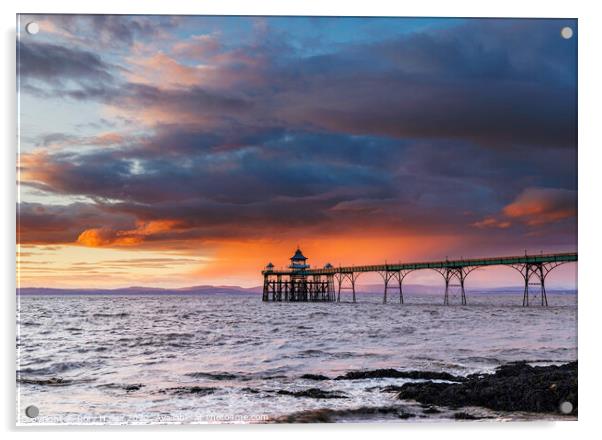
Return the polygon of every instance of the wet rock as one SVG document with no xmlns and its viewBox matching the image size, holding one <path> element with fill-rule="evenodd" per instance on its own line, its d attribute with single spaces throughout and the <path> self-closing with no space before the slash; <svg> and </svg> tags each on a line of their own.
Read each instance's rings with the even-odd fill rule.
<svg viewBox="0 0 602 440">
<path fill-rule="evenodd" d="M 246 387 L 244 388 L 242 388 L 241 391 L 244 392 L 252 394 L 259 394 L 260 392 L 260 390 L 254 388 Z"/>
<path fill-rule="evenodd" d="M 416 416 L 405 411 L 402 408 L 394 406 L 389 406 L 385 407 L 362 407 L 351 409 L 344 409 L 338 410 L 323 408 L 322 409 L 301 411 L 270 420 L 274 423 L 333 423 L 343 421 L 359 421 L 372 420 L 376 417 L 389 417 L 392 419 L 408 419 Z"/>
<path fill-rule="evenodd" d="M 407 419 L 416 417 L 415 416 L 415 415 L 410 413 L 401 412 L 398 416 L 398 418 L 403 419 Z"/>
<path fill-rule="evenodd" d="M 302 379 L 303 379 L 319 381 L 326 380 L 330 380 L 330 378 L 326 376 L 317 374 L 305 374 L 300 377 Z"/>
<path fill-rule="evenodd" d="M 17 382 L 23 384 L 44 385 L 66 385 L 72 382 L 71 381 L 56 377 L 53 377 L 48 379 L 39 379 L 21 378 L 17 378 Z"/>
<path fill-rule="evenodd" d="M 567 401 L 573 404 L 573 414 L 577 414 L 577 361 L 559 366 L 533 367 L 523 362 L 504 365 L 498 368 L 494 374 L 468 376 L 463 383 L 440 383 L 428 382 L 403 384 L 397 398 L 415 400 L 421 403 L 450 407 L 479 406 L 501 411 L 559 412 L 559 407 L 562 402 Z"/>
<path fill-rule="evenodd" d="M 238 378 L 239 376 L 231 373 L 223 372 L 214 373 L 206 372 L 195 372 L 186 374 L 186 376 L 197 378 L 206 378 L 216 380 L 233 380 Z"/>
<path fill-rule="evenodd" d="M 106 383 L 98 385 L 99 388 L 115 390 L 124 390 L 129 393 L 130 392 L 137 391 L 146 385 L 140 384 L 130 384 L 110 383 Z"/>
<path fill-rule="evenodd" d="M 381 387 L 374 387 L 375 389 L 379 389 L 383 392 L 390 392 L 388 393 L 395 392 L 400 392 L 402 388 L 402 386 L 398 385 L 387 385 L 389 386 Z"/>
<path fill-rule="evenodd" d="M 463 412 L 458 412 L 453 414 L 455 420 L 476 420 L 480 418 L 470 414 Z"/>
<path fill-rule="evenodd" d="M 445 372 L 413 371 L 403 371 L 392 369 L 379 369 L 375 370 L 353 371 L 341 376 L 336 377 L 335 380 L 352 380 L 361 379 L 384 378 L 401 378 L 414 379 L 437 380 L 443 380 L 459 382 L 464 381 L 465 377 L 455 376 Z"/>
<path fill-rule="evenodd" d="M 432 407 L 428 407 L 424 409 L 423 408 L 423 413 L 426 414 L 438 414 L 442 412 L 436 408 L 431 406 Z"/>
<path fill-rule="evenodd" d="M 124 386 L 125 391 L 128 392 L 137 391 L 141 389 L 144 385 L 142 384 L 130 384 L 132 385 L 128 385 Z"/>
<path fill-rule="evenodd" d="M 193 386 L 188 387 L 182 387 L 170 388 L 162 391 L 164 392 L 166 391 L 175 394 L 193 394 L 201 396 L 212 394 L 218 389 L 214 388 L 208 387 Z"/>
<path fill-rule="evenodd" d="M 327 391 L 316 388 L 311 388 L 306 390 L 298 391 L 281 390 L 277 391 L 277 394 L 284 395 L 290 395 L 296 397 L 304 397 L 320 399 L 335 399 L 348 398 L 345 394 L 341 392 L 331 391 Z"/>
</svg>

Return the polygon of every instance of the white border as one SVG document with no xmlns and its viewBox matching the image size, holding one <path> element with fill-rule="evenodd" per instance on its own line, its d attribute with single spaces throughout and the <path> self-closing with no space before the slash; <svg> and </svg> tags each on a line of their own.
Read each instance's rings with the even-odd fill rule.
<svg viewBox="0 0 602 440">
<path fill-rule="evenodd" d="M 545 440 L 575 438 L 593 429 L 599 416 L 600 360 L 599 340 L 602 305 L 596 251 L 602 249 L 597 216 L 602 185 L 600 167 L 602 163 L 599 115 L 601 66 L 600 47 L 602 23 L 594 2 L 560 1 L 528 2 L 521 0 L 490 2 L 462 0 L 448 1 L 423 0 L 412 2 L 335 0 L 315 2 L 307 0 L 232 0 L 198 1 L 172 0 L 166 1 L 104 0 L 97 2 L 58 0 L 22 0 L 11 4 L 5 0 L 1 6 L 3 63 L 0 73 L 4 90 L 2 110 L 3 140 L 2 231 L 0 246 L 2 251 L 4 331 L 2 340 L 4 356 L 3 371 L 6 384 L 2 404 L 3 428 L 15 435 L 14 364 L 15 256 L 15 106 L 15 14 L 42 12 L 65 13 L 105 13 L 263 15 L 443 16 L 484 17 L 567 17 L 579 19 L 579 284 L 579 351 L 580 371 L 579 422 L 549 423 L 523 423 L 495 424 L 485 423 L 366 425 L 257 426 L 247 427 L 234 426 L 130 427 L 126 431 L 158 438 L 175 431 L 195 436 L 239 434 L 253 438 L 277 437 L 300 438 L 318 434 L 341 434 L 351 437 L 379 436 L 384 437 L 406 435 L 434 438 L 491 439 L 513 436 L 546 436 Z M 18 429 L 28 435 L 61 438 L 84 431 L 87 437 L 123 435 L 126 428 L 82 427 L 76 428 L 45 428 L 46 434 L 40 434 L 40 430 Z"/>
</svg>

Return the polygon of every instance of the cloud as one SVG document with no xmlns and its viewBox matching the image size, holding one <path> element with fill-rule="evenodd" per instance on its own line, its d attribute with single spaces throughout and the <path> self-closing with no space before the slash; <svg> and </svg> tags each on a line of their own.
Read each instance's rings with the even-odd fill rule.
<svg viewBox="0 0 602 440">
<path fill-rule="evenodd" d="M 33 21 L 38 22 L 43 33 L 52 35 L 61 40 L 68 43 L 91 47 L 100 47 L 104 49 L 129 49 L 140 39 L 159 39 L 165 36 L 166 32 L 175 27 L 180 19 L 176 16 L 148 16 L 96 14 L 55 14 L 31 15 L 21 15 L 21 22 L 26 23 Z"/>
<path fill-rule="evenodd" d="M 91 247 L 114 246 L 134 246 L 143 242 L 146 237 L 150 237 L 170 231 L 174 229 L 178 226 L 178 221 L 174 220 L 156 220 L 143 223 L 139 221 L 135 229 L 123 230 L 112 230 L 106 227 L 89 229 L 84 230 L 77 238 L 77 243 Z"/>
<path fill-rule="evenodd" d="M 151 125 L 162 122 L 166 123 L 193 124 L 203 127 L 213 127 L 224 121 L 237 117 L 242 117 L 254 110 L 254 102 L 234 92 L 213 92 L 201 87 L 195 87 L 171 89 L 164 89 L 154 86 L 142 84 L 128 84 L 123 93 L 116 93 L 106 100 L 120 111 L 127 111 L 126 116 L 133 118 L 140 118 Z"/>
<path fill-rule="evenodd" d="M 254 41 L 233 47 L 223 47 L 214 42 L 202 65 L 190 65 L 176 58 L 183 49 L 182 42 L 148 56 L 127 56 L 121 69 L 110 69 L 95 54 L 55 46 L 50 49 L 67 61 L 48 71 L 46 64 L 57 65 L 32 58 L 26 51 L 22 71 L 23 75 L 56 82 L 73 77 L 82 84 L 76 89 L 53 87 L 45 93 L 81 100 L 99 100 L 112 106 L 115 112 L 151 125 L 184 123 L 213 128 L 229 128 L 233 123 L 265 127 L 284 126 L 295 129 L 311 128 L 329 131 L 400 138 L 457 139 L 497 148 L 519 145 L 573 147 L 576 142 L 576 106 L 575 41 L 558 44 L 557 22 L 553 21 L 526 21 L 519 23 L 501 20 L 483 20 L 437 31 L 427 31 L 380 40 L 336 46 L 317 55 L 306 56 L 286 34 L 271 35 L 270 27 L 262 30 Z M 110 29 L 112 34 L 119 34 L 120 25 L 110 25 L 118 19 L 106 18 L 99 26 Z M 129 81 L 109 81 L 120 70 Z M 218 37 L 204 35 L 191 40 L 210 41 Z M 96 78 L 94 84 L 81 78 Z"/>
<path fill-rule="evenodd" d="M 18 69 L 21 80 L 39 80 L 55 86 L 61 86 L 70 81 L 88 85 L 111 82 L 113 78 L 111 71 L 112 67 L 101 59 L 99 55 L 92 51 L 75 48 L 70 48 L 52 43 L 25 41 L 19 40 L 18 45 Z"/>
<path fill-rule="evenodd" d="M 577 192 L 565 189 L 549 188 L 526 188 L 512 203 L 503 208 L 503 212 L 507 217 L 523 221 L 531 226 L 535 226 L 555 222 L 569 218 L 574 218 L 577 214 Z"/>
<path fill-rule="evenodd" d="M 497 228 L 504 229 L 508 228 L 512 225 L 510 221 L 499 220 L 494 217 L 487 217 L 482 220 L 473 223 L 473 225 L 479 228 Z"/>
<path fill-rule="evenodd" d="M 72 146 L 122 146 L 131 140 L 118 132 L 111 131 L 102 133 L 92 136 L 80 136 L 64 133 L 47 133 L 34 140 L 39 147 L 63 149 Z"/>
<path fill-rule="evenodd" d="M 576 221 L 577 212 L 577 192 L 572 190 L 556 188 L 529 187 L 521 191 L 512 202 L 504 206 L 499 215 L 495 216 L 488 216 L 471 224 L 478 228 L 493 228 L 504 229 L 509 228 L 515 223 L 521 223 L 533 228 L 562 222 L 568 220 Z"/>
<path fill-rule="evenodd" d="M 128 61 L 128 71 L 124 76 L 133 83 L 150 85 L 161 84 L 162 88 L 174 87 L 198 86 L 202 84 L 204 75 L 207 69 L 202 66 L 186 66 L 179 63 L 176 60 L 162 52 L 149 56 L 145 54 L 137 57 L 130 57 Z"/>
<path fill-rule="evenodd" d="M 18 206 L 17 213 L 17 243 L 22 244 L 52 244 L 75 243 L 78 237 L 85 228 L 101 228 L 105 225 L 113 225 L 113 227 L 125 229 L 135 227 L 135 217 L 118 213 L 111 213 L 94 204 L 88 203 L 76 203 L 68 205 L 46 205 L 38 203 L 21 202 Z"/>
<path fill-rule="evenodd" d="M 525 168 L 537 167 L 537 159 L 519 150 L 512 155 L 495 150 L 490 153 L 471 144 L 403 142 L 392 139 L 314 132 L 296 132 L 283 129 L 265 130 L 251 127 L 238 133 L 200 130 L 196 127 L 161 125 L 154 134 L 114 149 L 98 151 L 43 151 L 24 155 L 21 161 L 24 184 L 58 195 L 78 195 L 92 201 L 105 215 L 102 223 L 83 219 L 70 237 L 72 241 L 91 246 L 162 246 L 167 243 L 180 243 L 184 246 L 213 240 L 260 239 L 277 234 L 281 237 L 302 233 L 340 234 L 361 228 L 374 231 L 395 230 L 407 233 L 469 233 L 471 225 L 481 229 L 509 230 L 524 219 L 492 216 L 489 212 L 502 210 L 521 188 Z M 170 225 L 162 230 L 150 226 Z"/>
<path fill-rule="evenodd" d="M 192 36 L 187 40 L 178 42 L 172 47 L 175 54 L 196 60 L 204 60 L 209 56 L 216 54 L 222 47 L 218 35 L 212 34 L 201 34 Z"/>
<path fill-rule="evenodd" d="M 40 149 L 21 155 L 21 183 L 57 198 L 78 195 L 89 202 L 64 207 L 24 206 L 22 238 L 28 242 L 69 243 L 99 247 L 164 246 L 191 247 L 217 240 L 258 240 L 302 234 L 335 235 L 359 231 L 393 231 L 397 234 L 449 235 L 499 243 L 521 234 L 522 225 L 546 235 L 556 223 L 575 215 L 573 205 L 576 169 L 576 76 L 574 70 L 574 42 L 558 42 L 558 22 L 494 20 L 383 38 L 374 37 L 307 49 L 286 32 L 274 32 L 267 19 L 249 38 L 234 38 L 225 26 L 223 32 L 195 35 L 182 41 L 177 34 L 140 38 L 150 31 L 143 22 L 129 34 L 117 17 L 88 23 L 104 30 L 101 39 L 116 38 L 123 43 L 99 54 L 85 38 L 70 47 L 59 38 L 53 43 L 22 42 L 22 78 L 39 99 L 44 96 L 105 104 L 103 117 L 127 119 L 126 129 L 89 135 L 53 132 L 39 138 Z M 67 20 L 55 24 L 75 38 L 73 31 L 84 24 Z M 61 66 L 45 59 L 57 52 Z M 575 238 L 562 236 L 563 244 Z M 170 31 L 170 23 L 158 30 Z"/>
</svg>

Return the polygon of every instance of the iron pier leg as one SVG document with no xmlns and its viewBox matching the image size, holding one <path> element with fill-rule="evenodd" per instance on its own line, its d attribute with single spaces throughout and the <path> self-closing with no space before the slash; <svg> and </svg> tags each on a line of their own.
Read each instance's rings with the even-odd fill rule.
<svg viewBox="0 0 602 440">
<path fill-rule="evenodd" d="M 384 286 L 384 291 L 383 304 L 386 304 L 387 302 L 387 297 L 388 279 L 388 275 L 385 275 Z"/>
<path fill-rule="evenodd" d="M 465 294 L 464 281 L 464 275 L 463 270 L 462 268 L 460 274 L 461 292 L 461 297 L 462 305 L 466 305 L 467 303 Z"/>
<path fill-rule="evenodd" d="M 544 306 L 548 306 L 547 297 L 545 287 L 545 278 L 543 270 L 543 266 L 541 263 L 538 268 L 539 269 L 539 273 L 541 284 L 541 305 Z"/>
<path fill-rule="evenodd" d="M 280 275 L 279 275 L 277 280 L 278 292 L 278 300 L 281 301 L 282 301 L 282 279 Z"/>
<path fill-rule="evenodd" d="M 400 304 L 404 304 L 404 301 L 402 289 L 402 278 L 400 273 L 398 278 L 399 284 L 400 302 Z"/>
<path fill-rule="evenodd" d="M 542 282 L 542 306 L 543 306 L 547 307 L 548 305 L 547 296 L 544 282 Z"/>
<path fill-rule="evenodd" d="M 340 302 L 341 286 L 342 282 L 342 278 L 339 278 L 338 283 L 338 289 L 337 298 L 337 302 Z"/>
<path fill-rule="evenodd" d="M 336 300 L 335 293 L 335 287 L 334 281 L 335 283 L 334 276 L 329 280 L 329 301 L 334 301 Z"/>
<path fill-rule="evenodd" d="M 529 305 L 529 293 L 528 289 L 529 277 L 529 267 L 526 263 L 525 268 L 525 276 L 524 274 L 525 280 L 525 284 L 523 300 L 523 307 L 528 307 Z"/>
<path fill-rule="evenodd" d="M 449 278 L 448 274 L 446 274 L 445 281 L 445 286 L 444 301 L 444 305 L 449 305 Z"/>
<path fill-rule="evenodd" d="M 355 283 L 355 278 L 353 272 L 351 275 L 352 290 L 353 294 L 353 303 L 357 302 L 356 301 Z"/>
</svg>

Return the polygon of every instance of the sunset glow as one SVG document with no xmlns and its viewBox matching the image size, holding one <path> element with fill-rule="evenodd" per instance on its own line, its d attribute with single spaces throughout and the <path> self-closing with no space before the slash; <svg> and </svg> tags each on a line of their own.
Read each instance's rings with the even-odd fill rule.
<svg viewBox="0 0 602 440">
<path fill-rule="evenodd" d="M 18 275 L 20 287 L 97 287 L 223 285 L 256 286 L 262 283 L 260 271 L 270 260 L 277 266 L 286 265 L 296 246 L 301 246 L 311 266 L 366 264 L 389 262 L 577 250 L 576 38 L 560 39 L 560 28 L 577 24 L 570 20 L 507 20 L 308 18 L 298 17 L 20 16 L 19 33 L 19 132 Z M 475 273 L 474 285 L 508 286 L 521 283 L 502 268 Z M 551 287 L 576 288 L 575 267 L 565 267 L 551 278 Z M 33 19 L 40 23 L 40 32 L 32 36 L 20 30 Z M 409 282 L 437 283 L 437 274 L 420 275 Z"/>
</svg>

